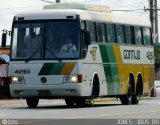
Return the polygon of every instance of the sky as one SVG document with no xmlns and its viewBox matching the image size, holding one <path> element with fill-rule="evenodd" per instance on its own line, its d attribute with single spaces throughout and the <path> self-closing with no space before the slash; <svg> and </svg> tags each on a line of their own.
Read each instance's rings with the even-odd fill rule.
<svg viewBox="0 0 160 125">
<path fill-rule="evenodd" d="M 147 8 L 148 8 L 148 0 L 61 0 L 61 2 L 78 2 L 90 4 L 103 5 L 110 6 L 113 11 L 111 12 L 126 16 L 133 16 L 144 17 L 149 18 L 149 12 L 146 12 L 142 9 Z M 2 30 L 4 29 L 11 30 L 12 20 L 13 20 L 13 16 L 17 13 L 29 10 L 42 9 L 43 6 L 46 5 L 51 4 L 43 1 L 44 0 L 0 0 L 0 18 L 1 16 L 0 23 L 0 40 L 1 42 L 1 38 Z M 159 39 L 160 37 L 160 11 L 159 11 L 158 15 L 159 21 Z M 158 1 L 158 8 L 160 9 L 160 0 L 156 0 Z M 117 10 L 125 10 L 132 10 L 134 11 L 114 11 Z M 47 0 L 45 1 L 55 2 L 55 0 Z M 9 45 L 9 38 L 7 41 L 7 45 Z"/>
</svg>

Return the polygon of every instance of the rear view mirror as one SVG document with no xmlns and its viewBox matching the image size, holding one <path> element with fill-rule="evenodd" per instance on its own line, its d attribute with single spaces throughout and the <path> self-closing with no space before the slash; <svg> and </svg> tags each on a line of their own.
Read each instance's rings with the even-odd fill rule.
<svg viewBox="0 0 160 125">
<path fill-rule="evenodd" d="M 2 41 L 1 45 L 2 47 L 6 47 L 7 34 L 6 33 L 2 33 Z"/>
<path fill-rule="evenodd" d="M 3 30 L 2 36 L 1 45 L 2 47 L 6 47 L 7 35 L 11 36 L 11 31 L 4 29 Z"/>
</svg>

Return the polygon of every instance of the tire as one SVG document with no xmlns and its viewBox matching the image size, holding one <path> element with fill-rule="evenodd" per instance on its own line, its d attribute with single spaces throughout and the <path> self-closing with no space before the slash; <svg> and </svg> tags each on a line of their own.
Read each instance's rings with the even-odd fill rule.
<svg viewBox="0 0 160 125">
<path fill-rule="evenodd" d="M 120 97 L 121 103 L 124 105 L 130 105 L 132 100 L 131 98 L 133 98 L 127 95 L 124 95 Z"/>
<path fill-rule="evenodd" d="M 65 102 L 68 108 L 69 107 L 74 107 L 75 103 L 75 101 L 74 100 L 70 98 L 66 98 L 65 101 Z"/>
<path fill-rule="evenodd" d="M 96 92 L 97 90 L 96 89 L 96 85 L 94 84 L 98 84 L 96 82 L 96 80 L 94 80 L 92 88 L 92 93 L 90 97 L 86 100 L 86 104 L 91 107 L 95 106 L 94 105 L 95 100 L 97 97 L 98 96 Z"/>
<path fill-rule="evenodd" d="M 141 94 L 140 89 L 140 83 L 138 78 L 137 85 L 136 94 L 133 94 L 132 99 L 131 105 L 132 104 L 138 104 L 140 99 L 140 92 Z"/>
<path fill-rule="evenodd" d="M 67 107 L 81 107 L 85 105 L 85 98 L 66 98 L 65 100 Z"/>
<path fill-rule="evenodd" d="M 138 104 L 140 99 L 140 95 L 135 94 L 132 96 L 132 100 L 131 104 Z"/>
<path fill-rule="evenodd" d="M 121 103 L 124 105 L 130 105 L 132 101 L 133 94 L 133 90 L 131 82 L 131 80 L 129 80 L 129 83 L 128 94 L 120 96 Z"/>
<path fill-rule="evenodd" d="M 26 98 L 26 102 L 29 108 L 37 108 L 37 106 L 39 102 L 39 98 Z"/>
<path fill-rule="evenodd" d="M 79 97 L 81 98 L 77 98 L 75 104 L 76 102 L 76 106 L 79 107 L 84 107 L 85 105 L 86 99 L 84 98 Z"/>
</svg>

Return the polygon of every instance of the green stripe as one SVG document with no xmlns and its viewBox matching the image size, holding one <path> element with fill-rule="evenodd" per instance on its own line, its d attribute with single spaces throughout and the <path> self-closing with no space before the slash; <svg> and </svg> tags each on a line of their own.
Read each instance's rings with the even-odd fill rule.
<svg viewBox="0 0 160 125">
<path fill-rule="evenodd" d="M 107 83 L 108 93 L 111 95 L 115 95 L 120 93 L 119 82 L 119 76 L 116 62 L 115 55 L 113 48 L 110 44 L 109 46 L 103 45 L 99 45 L 100 49 L 100 51 L 103 63 L 104 70 Z"/>
<path fill-rule="evenodd" d="M 110 62 L 115 63 L 116 62 L 114 52 L 112 46 L 100 45 L 100 49 L 103 63 L 107 63 L 105 62 L 112 63 Z"/>
<path fill-rule="evenodd" d="M 45 63 L 41 69 L 38 75 L 48 75 L 54 66 L 54 64 L 50 63 Z"/>
<path fill-rule="evenodd" d="M 63 68 L 65 64 L 63 63 L 58 63 L 54 64 L 54 66 L 50 72 L 49 75 L 60 75 L 60 73 Z"/>
<path fill-rule="evenodd" d="M 38 75 L 60 75 L 60 72 L 63 68 L 65 64 L 66 63 L 45 63 L 41 69 Z"/>
</svg>

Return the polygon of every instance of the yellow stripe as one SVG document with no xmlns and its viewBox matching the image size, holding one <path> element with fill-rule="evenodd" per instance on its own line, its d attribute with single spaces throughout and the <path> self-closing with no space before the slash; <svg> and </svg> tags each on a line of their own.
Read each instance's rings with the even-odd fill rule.
<svg viewBox="0 0 160 125">
<path fill-rule="evenodd" d="M 67 75 L 71 74 L 72 71 L 76 64 L 77 63 L 75 63 L 69 62 L 71 63 L 66 63 L 60 73 L 62 75 Z"/>
<path fill-rule="evenodd" d="M 119 82 L 120 86 L 120 90 L 121 94 L 127 93 L 125 92 L 127 91 L 126 88 L 128 87 L 125 87 L 125 81 L 124 68 L 124 64 L 122 64 L 122 57 L 120 49 L 120 46 L 116 45 L 114 46 L 113 47 L 114 51 L 117 65 L 119 79 L 120 83 Z"/>
<path fill-rule="evenodd" d="M 115 56 L 116 60 L 116 63 L 122 63 L 122 58 L 120 48 L 120 46 L 116 45 L 117 46 L 113 46 Z"/>
</svg>

